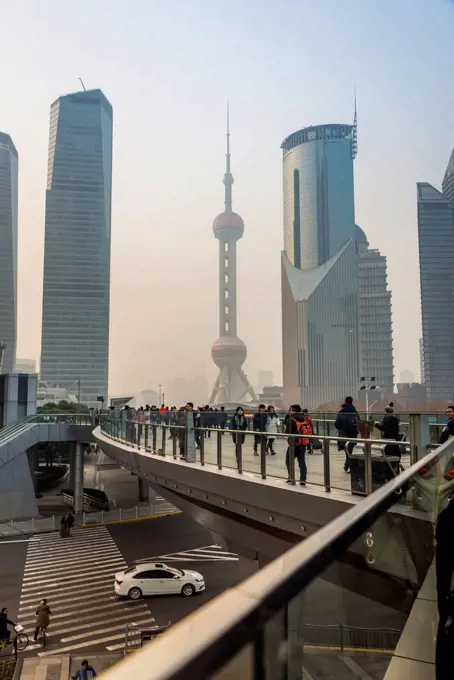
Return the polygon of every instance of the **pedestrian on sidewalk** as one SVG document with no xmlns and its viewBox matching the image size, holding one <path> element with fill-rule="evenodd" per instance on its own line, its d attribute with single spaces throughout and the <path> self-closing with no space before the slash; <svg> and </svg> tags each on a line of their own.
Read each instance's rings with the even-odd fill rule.
<svg viewBox="0 0 454 680">
<path fill-rule="evenodd" d="M 67 535 L 69 536 L 71 535 L 71 531 L 74 525 L 75 521 L 75 519 L 72 513 L 71 512 L 68 514 L 67 521 Z"/>
<path fill-rule="evenodd" d="M 258 448 L 266 435 L 262 434 L 266 432 L 266 426 L 268 415 L 264 404 L 260 404 L 257 411 L 253 417 L 253 428 L 256 433 L 259 433 L 254 435 L 254 455 L 258 456 Z"/>
<path fill-rule="evenodd" d="M 97 676 L 97 674 L 93 667 L 89 665 L 87 660 L 82 660 L 80 668 L 76 672 L 74 676 L 72 676 L 72 680 L 89 680 Z"/>
<path fill-rule="evenodd" d="M 63 538 L 68 536 L 68 528 L 67 517 L 63 516 L 60 523 L 60 536 Z"/>
<path fill-rule="evenodd" d="M 247 421 L 245 417 L 243 408 L 239 406 L 236 408 L 235 415 L 233 416 L 231 425 L 232 435 L 233 442 L 235 446 L 235 451 L 237 463 L 238 466 L 239 460 L 239 453 L 241 450 L 244 443 L 246 434 L 245 433 L 248 427 Z"/>
</svg>

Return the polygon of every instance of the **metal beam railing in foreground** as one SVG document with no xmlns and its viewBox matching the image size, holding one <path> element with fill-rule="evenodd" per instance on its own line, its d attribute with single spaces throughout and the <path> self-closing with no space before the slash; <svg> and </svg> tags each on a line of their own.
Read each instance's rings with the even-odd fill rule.
<svg viewBox="0 0 454 680">
<path fill-rule="evenodd" d="M 424 470 L 436 469 L 442 478 L 454 453 L 454 441 L 449 441 L 434 452 L 430 453 L 391 481 L 251 577 L 216 598 L 172 628 L 151 646 L 140 651 L 105 673 L 104 680 L 118 680 L 129 677 L 139 680 L 203 680 L 236 677 L 246 680 L 278 680 L 302 677 L 304 658 L 304 590 L 329 567 L 387 511 L 403 487 Z M 439 486 L 433 499 L 435 508 L 442 486 Z"/>
</svg>

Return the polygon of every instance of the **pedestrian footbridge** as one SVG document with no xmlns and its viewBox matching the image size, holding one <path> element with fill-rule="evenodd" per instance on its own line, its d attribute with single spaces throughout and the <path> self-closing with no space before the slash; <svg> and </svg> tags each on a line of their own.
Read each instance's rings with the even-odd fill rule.
<svg viewBox="0 0 454 680">
<path fill-rule="evenodd" d="M 373 489 L 377 466 L 390 467 L 379 450 L 383 442 L 372 440 L 357 440 L 364 450 L 356 455 L 361 474 L 344 472 L 345 454 L 337 452 L 336 438 L 323 436 L 323 451 L 307 456 L 307 486 L 296 484 L 294 460 L 287 473 L 285 462 L 286 437 L 282 437 L 276 446 L 277 456 L 267 456 L 263 449 L 254 455 L 252 442 L 246 441 L 238 457 L 229 435 L 213 431 L 210 438 L 202 436 L 199 449 L 180 454 L 178 435 L 172 427 L 156 428 L 157 432 L 132 424 L 118 426 L 107 418 L 94 432 L 94 437 L 105 453 L 145 481 L 173 504 L 189 514 L 212 533 L 214 542 L 223 542 L 228 550 L 239 553 L 261 566 L 281 555 L 303 539 L 307 539 L 351 509 L 361 505 Z M 430 490 L 415 469 L 411 485 L 399 486 L 388 509 L 373 526 L 373 530 L 353 542 L 348 549 L 324 574 L 325 579 L 393 607 L 409 611 L 415 593 L 423 582 L 432 559 L 433 533 L 429 504 Z M 350 478 L 363 474 L 362 486 Z M 410 456 L 402 457 L 406 467 L 410 467 Z"/>
</svg>

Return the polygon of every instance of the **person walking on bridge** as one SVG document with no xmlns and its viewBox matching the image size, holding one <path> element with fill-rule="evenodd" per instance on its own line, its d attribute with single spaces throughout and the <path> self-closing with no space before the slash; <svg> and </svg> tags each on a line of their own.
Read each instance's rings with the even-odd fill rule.
<svg viewBox="0 0 454 680">
<path fill-rule="evenodd" d="M 338 431 L 339 435 L 346 438 L 338 441 L 338 451 L 345 451 L 345 456 L 344 471 L 348 473 L 351 467 L 350 460 L 350 456 L 356 444 L 352 441 L 358 437 L 359 427 L 359 418 L 358 413 L 353 403 L 353 397 L 347 396 L 337 415 L 335 422 L 335 427 Z"/>
<path fill-rule="evenodd" d="M 289 412 L 286 417 L 285 424 L 286 433 L 292 435 L 300 435 L 296 437 L 289 438 L 289 446 L 286 453 L 286 464 L 289 476 L 287 483 L 292 483 L 293 481 L 290 477 L 290 449 L 293 439 L 294 443 L 294 457 L 298 462 L 300 473 L 300 486 L 306 486 L 307 474 L 307 468 L 305 456 L 310 439 L 307 437 L 313 434 L 313 430 L 312 425 L 303 412 L 300 404 L 295 404 L 290 406 Z"/>
</svg>

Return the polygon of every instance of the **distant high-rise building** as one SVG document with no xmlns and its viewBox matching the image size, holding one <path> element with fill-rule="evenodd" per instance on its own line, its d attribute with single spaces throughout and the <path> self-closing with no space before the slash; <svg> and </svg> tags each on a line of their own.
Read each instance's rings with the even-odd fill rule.
<svg viewBox="0 0 454 680">
<path fill-rule="evenodd" d="M 361 228 L 357 227 L 357 238 L 359 258 L 359 354 L 360 374 L 368 379 L 373 376 L 380 392 L 392 395 L 394 387 L 393 352 L 391 294 L 387 287 L 387 260 L 378 250 L 370 248 L 365 234 Z"/>
<path fill-rule="evenodd" d="M 80 387 L 81 401 L 94 405 L 99 395 L 107 401 L 108 382 L 111 216 L 112 152 L 112 106 L 100 90 L 78 92 L 61 97 L 51 105 L 47 192 L 46 201 L 41 376 L 42 381 L 73 390 L 76 382 Z"/>
<path fill-rule="evenodd" d="M 418 213 L 418 228 L 422 325 L 422 339 L 423 373 L 426 396 L 429 401 L 439 400 L 452 401 L 454 397 L 454 275 L 453 271 L 454 253 L 454 205 L 452 201 L 452 181 L 451 159 L 443 183 L 446 195 L 428 183 L 417 183 Z"/>
<path fill-rule="evenodd" d="M 333 402 L 338 403 L 349 393 L 356 394 L 359 380 L 358 353 L 358 260 L 355 233 L 353 160 L 356 155 L 356 114 L 354 125 L 322 125 L 305 128 L 290 135 L 283 141 L 284 249 L 282 257 L 283 371 L 284 399 L 286 403 L 299 402 L 310 408 Z"/>
<path fill-rule="evenodd" d="M 219 240 L 219 337 L 212 346 L 212 359 L 219 368 L 219 372 L 208 403 L 213 404 L 219 404 L 235 402 L 257 398 L 242 367 L 247 357 L 246 345 L 237 335 L 236 257 L 236 245 L 238 240 L 242 238 L 244 230 L 244 223 L 242 219 L 232 208 L 232 188 L 234 180 L 230 168 L 230 146 L 229 115 L 227 110 L 227 139 L 226 170 L 223 181 L 225 186 L 225 210 L 215 218 L 213 225 L 214 236 Z"/>
<path fill-rule="evenodd" d="M 261 392 L 265 386 L 266 387 L 274 386 L 274 376 L 272 371 L 268 370 L 259 370 L 257 376 L 257 383 L 258 391 Z"/>
<path fill-rule="evenodd" d="M 0 131 L 0 342 L 5 344 L 2 366 L 0 363 L 0 371 L 10 373 L 14 366 L 16 347 L 17 308 L 17 254 L 18 232 L 18 153 L 10 136 Z"/>
</svg>

